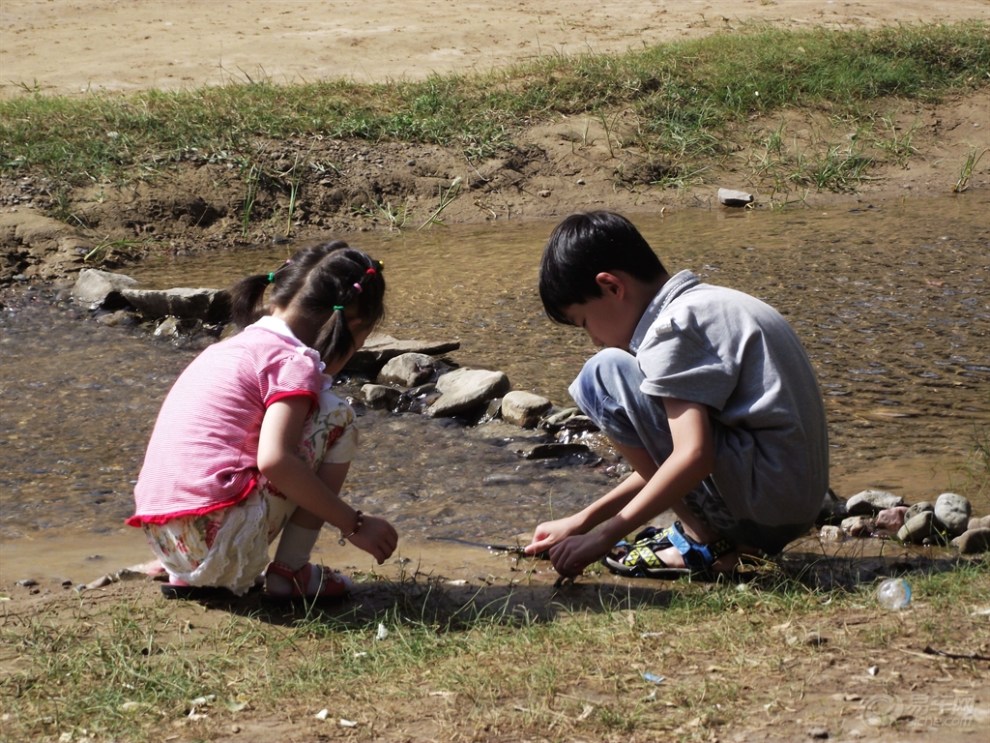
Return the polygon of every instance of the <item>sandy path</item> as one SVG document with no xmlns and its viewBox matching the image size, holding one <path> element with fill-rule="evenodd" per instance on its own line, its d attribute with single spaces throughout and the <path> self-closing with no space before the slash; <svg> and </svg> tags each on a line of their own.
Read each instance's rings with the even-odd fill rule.
<svg viewBox="0 0 990 743">
<path fill-rule="evenodd" d="M 176 89 L 248 79 L 269 79 L 279 83 L 337 77 L 366 81 L 422 78 L 434 72 L 485 70 L 554 53 L 607 52 L 674 39 L 692 37 L 754 21 L 789 27 L 823 25 L 832 28 L 851 28 L 934 20 L 990 19 L 990 1 L 870 0 L 739 0 L 730 4 L 691 0 L 626 0 L 616 4 L 595 0 L 517 0 L 508 4 L 465 0 L 405 0 L 400 4 L 347 0 L 309 1 L 263 0 L 205 3 L 200 0 L 1 0 L 0 5 L 0 96 L 11 96 L 34 86 L 46 92 L 72 94 L 91 89 L 125 91 L 146 88 Z"/>
</svg>

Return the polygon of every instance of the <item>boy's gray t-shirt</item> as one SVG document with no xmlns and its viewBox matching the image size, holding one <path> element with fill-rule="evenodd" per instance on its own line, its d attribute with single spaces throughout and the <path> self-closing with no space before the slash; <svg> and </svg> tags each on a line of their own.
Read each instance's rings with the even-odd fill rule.
<svg viewBox="0 0 990 743">
<path fill-rule="evenodd" d="M 824 405 L 814 370 L 794 330 L 775 308 L 743 292 L 704 283 L 690 271 L 681 271 L 666 282 L 637 325 L 630 347 L 646 377 L 640 388 L 646 395 L 673 398 L 704 404 L 710 409 L 718 448 L 712 478 L 725 503 L 737 517 L 768 525 L 797 523 L 818 513 L 828 486 L 828 442 Z"/>
</svg>

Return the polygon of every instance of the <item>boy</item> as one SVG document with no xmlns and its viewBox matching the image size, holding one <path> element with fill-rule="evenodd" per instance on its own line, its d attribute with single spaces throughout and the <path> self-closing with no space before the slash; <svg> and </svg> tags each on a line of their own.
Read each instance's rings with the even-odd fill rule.
<svg viewBox="0 0 990 743">
<path fill-rule="evenodd" d="M 670 276 L 647 242 L 626 218 L 606 211 L 570 215 L 554 229 L 542 256 L 538 288 L 547 314 L 554 321 L 583 328 L 601 350 L 587 362 L 569 390 L 577 405 L 600 427 L 635 472 L 581 512 L 537 525 L 527 554 L 546 551 L 559 574 L 571 578 L 602 557 L 613 573 L 666 577 L 688 573 L 707 575 L 732 570 L 740 554 L 773 554 L 810 529 L 828 489 L 827 432 L 823 402 L 812 366 L 794 331 L 776 309 L 742 292 L 706 284 L 688 270 Z M 671 508 L 679 521 L 663 532 L 647 528 L 626 550 L 609 554 L 619 539 Z"/>
</svg>

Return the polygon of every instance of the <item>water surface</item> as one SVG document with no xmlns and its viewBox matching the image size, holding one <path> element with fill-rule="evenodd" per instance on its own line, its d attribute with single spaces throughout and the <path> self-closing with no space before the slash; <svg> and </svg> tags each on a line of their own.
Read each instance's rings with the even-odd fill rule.
<svg viewBox="0 0 990 743">
<path fill-rule="evenodd" d="M 818 371 L 829 413 L 833 488 L 845 497 L 866 487 L 890 488 L 912 502 L 952 489 L 972 497 L 981 512 L 990 512 L 990 494 L 973 491 L 974 454 L 990 437 L 990 196 L 974 193 L 961 197 L 834 212 L 688 210 L 668 215 L 631 215 L 671 272 L 690 267 L 707 280 L 751 292 L 777 306 L 797 328 Z M 25 539 L 58 533 L 117 535 L 131 508 L 131 490 L 159 404 L 176 375 L 195 354 L 131 329 L 105 327 L 86 318 L 85 311 L 24 296 L 10 302 L 0 318 L 2 472 L 0 530 L 5 553 L 25 545 Z M 580 331 L 552 324 L 543 314 L 535 288 L 539 254 L 552 223 L 530 222 L 437 228 L 422 232 L 339 235 L 383 260 L 389 285 L 388 316 L 381 330 L 397 337 L 460 341 L 461 349 L 450 356 L 457 364 L 505 370 L 515 388 L 537 391 L 567 406 L 566 386 L 593 349 Z M 447 536 L 502 542 L 531 529 L 537 521 L 578 507 L 614 482 L 607 466 L 524 461 L 512 449 L 525 434 L 508 426 L 463 427 L 417 416 L 369 412 L 361 418 L 364 447 L 352 470 L 346 494 L 365 510 L 389 516 L 408 537 Z M 292 250 L 284 244 L 246 251 L 150 262 L 127 271 L 146 287 L 226 286 L 247 273 L 272 271 Z"/>
</svg>

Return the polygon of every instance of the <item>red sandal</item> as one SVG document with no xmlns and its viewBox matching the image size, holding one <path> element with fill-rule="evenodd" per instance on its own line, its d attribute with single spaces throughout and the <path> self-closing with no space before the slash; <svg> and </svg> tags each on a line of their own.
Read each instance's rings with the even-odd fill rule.
<svg viewBox="0 0 990 743">
<path fill-rule="evenodd" d="M 272 592 L 266 581 L 265 598 L 271 601 L 289 603 L 298 602 L 311 603 L 329 600 L 337 600 L 346 596 L 352 583 L 340 573 L 323 566 L 306 563 L 295 571 L 280 562 L 271 562 L 266 571 L 266 576 L 276 575 L 286 580 L 291 588 L 287 593 Z M 313 594 L 307 589 L 311 584 L 314 570 L 321 571 L 318 590 Z"/>
</svg>

